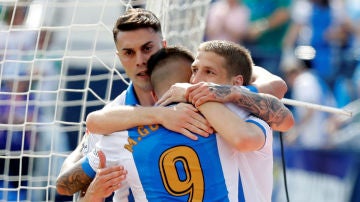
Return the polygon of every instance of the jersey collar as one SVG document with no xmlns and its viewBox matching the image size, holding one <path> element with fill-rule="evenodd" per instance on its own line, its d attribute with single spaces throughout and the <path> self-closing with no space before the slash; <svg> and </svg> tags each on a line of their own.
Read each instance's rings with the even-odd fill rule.
<svg viewBox="0 0 360 202">
<path fill-rule="evenodd" d="M 135 106 L 140 104 L 135 93 L 133 84 L 131 82 L 129 86 L 127 89 L 125 101 L 125 105 L 130 105 Z"/>
</svg>

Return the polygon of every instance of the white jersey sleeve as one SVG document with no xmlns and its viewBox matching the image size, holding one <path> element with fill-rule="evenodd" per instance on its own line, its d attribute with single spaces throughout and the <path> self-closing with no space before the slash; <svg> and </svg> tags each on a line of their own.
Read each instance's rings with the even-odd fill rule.
<svg viewBox="0 0 360 202">
<path fill-rule="evenodd" d="M 124 133 L 128 132 L 120 132 L 112 134 L 108 136 L 103 136 L 105 135 L 91 133 L 87 131 L 85 136 L 86 140 L 84 142 L 82 147 L 82 151 L 83 155 L 87 157 L 89 165 L 94 172 L 96 171 L 99 165 L 99 159 L 97 153 L 98 150 L 102 150 L 105 154 L 106 158 L 106 166 L 114 165 L 119 163 L 120 155 L 114 155 L 117 153 L 121 153 L 117 147 L 123 143 Z M 116 202 L 120 201 L 123 202 L 127 202 L 129 194 L 129 184 L 125 181 L 120 189 L 115 191 L 115 193 L 113 197 L 113 201 Z M 111 108 L 116 106 L 125 105 L 126 91 L 124 91 L 111 102 L 107 104 L 104 108 L 105 109 Z M 118 142 L 119 138 L 121 141 Z M 123 147 L 119 147 L 120 148 L 124 148 Z"/>
<path fill-rule="evenodd" d="M 273 148 L 272 150 L 273 137 L 272 130 L 268 124 L 264 121 L 252 115 L 248 112 L 241 108 L 231 103 L 227 103 L 226 105 L 228 108 L 246 121 L 254 124 L 258 126 L 263 132 L 265 136 L 265 142 L 263 147 L 256 151 L 248 152 L 237 152 L 237 162 L 240 174 L 244 196 L 246 201 L 262 202 L 266 202 L 271 201 L 272 192 L 273 184 Z"/>
<path fill-rule="evenodd" d="M 91 151 L 95 149 L 95 145 L 98 141 L 99 142 L 103 135 L 99 134 L 91 133 L 91 131 L 86 130 L 84 137 L 82 137 L 86 139 L 83 142 L 82 148 L 81 151 L 83 155 L 84 156 L 85 156 Z M 106 109 L 117 106 L 125 104 L 126 90 L 124 91 L 112 101 L 104 106 L 104 109 Z"/>
<path fill-rule="evenodd" d="M 253 116 L 249 116 L 246 121 L 253 123 L 257 125 L 263 130 L 265 137 L 265 142 L 264 146 L 260 149 L 256 151 L 250 152 L 239 152 L 238 157 L 238 164 L 242 181 L 242 184 L 246 201 L 266 202 L 271 201 L 272 192 L 273 186 L 273 148 L 272 150 L 273 137 L 272 130 L 268 124 L 262 120 L 258 118 Z"/>
<path fill-rule="evenodd" d="M 128 144 L 128 136 L 127 131 L 120 131 L 122 132 L 117 132 L 110 135 L 104 136 L 97 142 L 94 149 L 90 152 L 87 155 L 91 167 L 95 170 L 98 168 L 99 164 L 99 159 L 97 153 L 100 149 L 105 154 L 106 158 L 106 165 L 108 166 L 115 165 L 119 165 L 124 158 L 128 158 L 125 156 L 128 155 L 128 151 L 124 148 L 124 145 Z"/>
</svg>

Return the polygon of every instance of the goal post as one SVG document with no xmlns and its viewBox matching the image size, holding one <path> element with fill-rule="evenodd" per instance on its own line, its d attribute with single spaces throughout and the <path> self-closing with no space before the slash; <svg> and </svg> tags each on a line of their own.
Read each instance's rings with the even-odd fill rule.
<svg viewBox="0 0 360 202">
<path fill-rule="evenodd" d="M 211 0 L 5 0 L 0 2 L 0 189 L 0 201 L 53 201 L 76 200 L 71 197 L 62 197 L 56 194 L 55 185 L 56 179 L 63 161 L 79 142 L 84 132 L 86 115 L 90 112 L 101 108 L 126 88 L 129 83 L 115 53 L 115 48 L 112 36 L 112 28 L 117 18 L 127 9 L 133 7 L 144 7 L 154 12 L 162 22 L 164 36 L 170 45 L 181 44 L 194 51 L 203 38 L 207 12 Z"/>
</svg>

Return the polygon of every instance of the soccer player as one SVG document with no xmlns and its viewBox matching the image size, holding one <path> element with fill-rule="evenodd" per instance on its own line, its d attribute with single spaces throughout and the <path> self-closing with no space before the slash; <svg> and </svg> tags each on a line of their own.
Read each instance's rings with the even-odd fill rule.
<svg viewBox="0 0 360 202">
<path fill-rule="evenodd" d="M 94 151 L 89 153 L 86 159 L 76 167 L 82 167 L 87 174 L 83 176 L 84 181 L 88 176 L 94 177 L 99 161 L 96 150 L 102 150 L 110 162 L 117 162 L 125 167 L 128 171 L 126 182 L 130 187 L 136 201 L 157 201 L 161 200 L 172 201 L 176 200 L 183 201 L 237 201 L 238 197 L 239 172 L 237 166 L 231 165 L 237 161 L 234 149 L 219 136 L 199 137 L 196 141 L 190 139 L 177 133 L 167 130 L 162 125 L 152 125 L 135 127 L 126 131 L 118 132 L 111 135 L 102 137 Z M 154 90 L 154 97 L 160 96 L 175 82 L 188 82 L 191 75 L 191 64 L 193 60 L 191 53 L 177 47 L 163 48 L 149 59 L 148 68 Z M 259 141 L 263 142 L 263 137 L 272 136 L 270 127 L 264 122 L 239 109 L 236 111 L 241 118 L 234 120 L 240 126 L 235 128 L 241 131 L 240 135 L 245 138 L 247 136 L 258 136 Z M 245 80 L 250 81 L 252 60 L 248 56 L 243 69 L 248 73 L 244 75 Z M 128 105 L 137 103 L 133 90 L 129 87 L 125 101 Z M 247 56 L 242 48 L 233 55 L 237 58 Z M 124 189 L 116 192 L 114 200 L 120 200 L 119 196 L 123 196 Z M 223 120 L 230 124 L 233 116 L 227 116 Z M 226 107 L 221 112 L 232 113 Z M 242 189 L 239 196 L 243 196 Z"/>
<path fill-rule="evenodd" d="M 245 85 L 250 82 L 246 78 L 246 70 L 242 69 L 246 64 L 235 52 L 243 52 L 250 57 L 242 47 L 236 44 L 230 42 L 220 41 L 209 41 L 201 44 L 194 62 L 192 65 L 192 76 L 190 81 L 194 85 L 184 84 L 179 84 L 172 86 L 170 90 L 162 96 L 160 103 L 173 102 L 191 102 L 201 111 L 220 136 L 240 152 L 237 156 L 237 160 L 241 177 L 242 185 L 246 201 L 271 201 L 273 178 L 272 136 L 247 135 L 240 132 L 244 130 L 237 127 L 242 127 L 241 122 L 232 115 L 227 112 L 223 103 L 234 111 L 238 111 L 238 108 L 228 103 L 234 103 L 238 98 L 237 92 Z"/>
<path fill-rule="evenodd" d="M 202 135 L 206 135 L 212 132 L 205 120 L 198 116 L 194 112 L 189 114 L 183 113 L 183 111 L 189 112 L 195 109 L 187 105 L 185 109 L 180 107 L 175 111 L 170 108 L 154 107 L 146 107 L 154 104 L 149 94 L 151 87 L 148 76 L 146 73 L 146 62 L 151 55 L 162 47 L 166 46 L 166 42 L 162 36 L 160 23 L 154 14 L 149 11 L 142 9 L 129 9 L 124 15 L 120 16 L 114 27 L 113 32 L 118 56 L 124 68 L 126 73 L 134 85 L 135 91 L 142 107 L 128 107 L 120 106 L 111 108 L 107 107 L 89 114 L 86 121 L 87 129 L 96 134 L 110 134 L 114 132 L 124 130 L 138 125 L 155 124 L 161 124 L 169 129 L 183 134 L 191 138 L 195 138 L 191 132 Z M 247 98 L 252 99 L 245 102 L 237 102 L 241 106 L 250 103 L 248 110 L 269 123 L 274 130 L 285 131 L 289 129 L 293 124 L 291 114 L 283 104 L 278 100 L 263 94 L 253 93 L 249 93 Z M 268 72 L 262 68 L 254 66 L 253 78 L 249 86 L 262 93 L 268 93 L 274 95 L 279 98 L 283 97 L 287 89 L 285 82 L 280 78 Z M 238 94 L 245 93 L 249 91 L 239 91 Z M 258 108 L 261 103 L 261 106 L 268 105 L 267 107 Z"/>
<path fill-rule="evenodd" d="M 192 64 L 192 75 L 190 81 L 192 83 L 198 83 L 188 88 L 185 96 L 179 97 L 186 97 L 188 101 L 194 103 L 210 123 L 217 133 L 221 138 L 217 138 L 218 142 L 224 141 L 238 151 L 233 153 L 236 157 L 240 174 L 241 184 L 243 189 L 244 199 L 240 193 L 238 201 L 271 201 L 273 182 L 273 166 L 272 133 L 264 127 L 255 127 L 260 122 L 248 119 L 244 122 L 241 115 L 244 111 L 233 104 L 235 100 L 228 98 L 231 97 L 238 99 L 234 94 L 250 82 L 252 60 L 250 54 L 245 48 L 231 42 L 221 41 L 211 41 L 202 43 L 199 47 L 195 60 Z M 264 130 L 261 133 L 259 128 Z"/>
<path fill-rule="evenodd" d="M 96 133 L 103 129 L 105 134 L 130 128 L 138 125 L 161 124 L 168 129 L 178 132 L 191 138 L 198 138 L 192 133 L 196 133 L 205 136 L 212 132 L 210 126 L 202 116 L 196 113 L 198 111 L 191 105 L 182 103 L 172 107 L 146 107 L 154 104 L 150 92 L 152 88 L 148 78 L 146 64 L 149 57 L 166 44 L 162 37 L 160 23 L 154 14 L 149 11 L 142 9 L 129 9 L 126 13 L 119 18 L 114 28 L 114 38 L 119 58 L 127 74 L 132 82 L 131 85 L 141 106 L 125 106 L 124 100 L 118 99 L 108 105 L 103 109 L 88 116 L 87 123 L 87 127 L 91 132 Z M 284 122 L 286 127 L 290 127 L 284 121 L 289 114 L 278 112 L 284 112 L 285 106 L 279 101 L 270 97 L 252 92 L 253 99 L 246 103 L 252 103 L 251 106 L 256 106 L 260 99 L 264 104 L 272 103 L 266 108 L 261 108 L 260 114 L 258 108 L 254 107 L 252 113 L 259 115 L 265 115 L 264 120 L 271 122 L 272 128 L 281 127 Z M 255 68 L 252 85 L 255 85 L 260 92 L 271 92 L 279 97 L 283 96 L 287 88 L 284 82 L 278 77 L 271 74 L 260 68 Z M 92 148 L 88 148 L 93 144 L 87 144 L 86 139 L 89 143 L 98 141 L 96 136 L 85 136 L 82 143 L 65 161 L 62 168 L 62 172 L 73 166 L 74 163 L 82 157 L 81 149 L 85 153 Z M 104 168 L 98 173 L 97 177 L 103 177 L 117 169 L 113 168 Z M 91 186 L 98 191 L 104 189 L 112 189 L 112 187 L 104 187 L 101 182 L 100 184 Z M 76 180 L 76 175 L 69 177 Z M 120 173 L 120 167 L 116 170 Z M 97 127 L 100 122 L 100 129 Z"/>
<path fill-rule="evenodd" d="M 235 116 L 228 111 L 226 107 L 230 108 L 234 112 L 239 113 L 242 109 L 234 106 L 234 100 L 230 99 L 226 102 L 227 97 L 237 97 L 231 94 L 250 82 L 248 74 L 251 74 L 251 57 L 247 50 L 235 43 L 223 41 L 210 41 L 203 43 L 199 46 L 195 60 L 192 65 L 192 75 L 190 81 L 192 83 L 199 83 L 188 88 L 185 96 L 187 100 L 195 104 L 221 137 L 238 151 L 237 155 L 237 161 L 240 173 L 242 185 L 245 201 L 271 201 L 272 188 L 273 182 L 273 168 L 272 133 L 265 130 L 262 133 L 258 131 L 259 127 L 255 127 L 258 123 L 251 120 L 246 120 L 246 122 L 251 124 L 244 126 L 240 116 Z M 214 99 L 212 98 L 226 98 L 224 99 Z M 215 92 L 216 96 L 212 96 Z"/>
</svg>

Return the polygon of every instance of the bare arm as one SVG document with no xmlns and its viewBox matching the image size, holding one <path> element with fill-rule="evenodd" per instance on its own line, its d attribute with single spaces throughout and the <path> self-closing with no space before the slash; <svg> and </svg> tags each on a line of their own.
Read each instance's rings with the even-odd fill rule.
<svg viewBox="0 0 360 202">
<path fill-rule="evenodd" d="M 292 114 L 290 110 L 278 99 L 274 96 L 267 94 L 257 93 L 253 93 L 239 86 L 224 85 L 220 85 L 209 83 L 202 82 L 188 88 L 186 97 L 197 107 L 207 102 L 212 101 L 220 102 L 224 103 L 229 102 L 236 104 L 238 106 L 243 108 L 266 122 L 275 130 L 282 131 L 286 131 L 290 129 L 294 124 L 294 119 Z"/>
<path fill-rule="evenodd" d="M 199 109 L 202 113 L 209 121 L 218 134 L 222 136 L 227 142 L 234 146 L 237 150 L 245 152 L 250 151 L 254 151 L 260 149 L 265 143 L 265 136 L 262 131 L 259 127 L 252 123 L 246 122 L 234 113 L 227 108 L 224 104 L 216 102 L 207 102 L 200 106 L 199 105 Z"/>
<path fill-rule="evenodd" d="M 295 122 L 292 113 L 280 100 L 273 96 L 268 94 L 258 94 L 245 91 L 242 93 L 237 93 L 234 99 L 235 104 L 242 107 L 262 119 L 270 125 L 273 130 L 282 131 L 287 131 L 292 128 Z"/>
<path fill-rule="evenodd" d="M 70 196 L 79 191 L 85 191 L 90 184 L 92 180 L 88 175 L 86 175 L 82 168 L 81 163 L 83 162 L 80 160 L 77 162 L 71 167 L 64 171 L 58 176 L 56 184 L 56 188 L 59 194 L 64 195 L 68 195 Z"/>
<path fill-rule="evenodd" d="M 193 139 L 197 137 L 193 133 L 199 134 L 203 136 L 208 136 L 212 131 L 210 125 L 205 118 L 200 115 L 195 108 L 189 105 L 180 104 L 173 107 L 143 107 L 121 106 L 95 111 L 89 114 L 86 121 L 87 127 L 92 133 L 107 134 L 117 131 L 124 130 L 140 125 L 162 124 L 168 129 L 180 133 Z"/>
<path fill-rule="evenodd" d="M 82 146 L 86 140 L 87 137 L 85 135 L 84 137 L 81 141 L 77 146 L 75 150 L 71 152 L 69 156 L 67 157 L 63 163 L 60 171 L 60 175 L 74 166 L 83 156 L 81 152 Z"/>
<path fill-rule="evenodd" d="M 253 66 L 253 70 L 252 79 L 251 85 L 255 86 L 258 90 L 261 93 L 270 94 L 280 99 L 283 98 L 288 89 L 287 86 L 286 82 L 278 76 L 275 75 L 263 68 L 258 66 Z"/>
<path fill-rule="evenodd" d="M 105 198 L 111 194 L 115 190 L 119 189 L 121 186 L 121 182 L 125 179 L 127 172 L 123 166 L 114 166 L 106 167 L 106 158 L 103 152 L 99 151 L 98 154 L 100 163 L 94 179 L 87 175 L 83 170 L 82 165 L 84 158 L 78 161 L 74 165 L 63 172 L 59 176 L 56 183 L 56 187 L 59 194 L 64 195 L 72 195 L 77 192 L 81 191 L 81 201 L 87 201 L 87 199 L 92 199 L 91 202 L 98 198 L 99 200 Z"/>
<path fill-rule="evenodd" d="M 302 27 L 301 25 L 294 22 L 290 25 L 290 26 L 285 35 L 283 41 L 283 47 L 285 50 L 289 49 L 293 51 L 294 47 L 296 43 L 296 40 L 298 36 L 300 31 L 301 31 Z"/>
<path fill-rule="evenodd" d="M 256 21 L 252 23 L 249 29 L 248 28 L 247 36 L 249 40 L 255 40 L 260 37 L 263 33 L 267 31 L 278 27 L 282 25 L 287 22 L 290 18 L 289 9 L 285 7 L 280 7 L 274 11 L 273 14 L 266 18 L 263 18 Z"/>
<path fill-rule="evenodd" d="M 110 134 L 114 132 L 119 131 L 125 130 L 139 125 L 149 125 L 159 121 L 155 118 L 157 118 L 154 114 L 156 110 L 150 107 L 137 107 L 121 105 L 122 106 L 118 106 L 110 108 L 106 108 L 92 112 L 88 115 L 86 121 L 86 125 L 89 131 L 93 133 L 100 134 Z"/>
<path fill-rule="evenodd" d="M 272 29 L 280 26 L 287 22 L 290 18 L 290 16 L 289 9 L 285 7 L 280 7 L 268 18 L 269 24 L 269 29 Z"/>
</svg>

